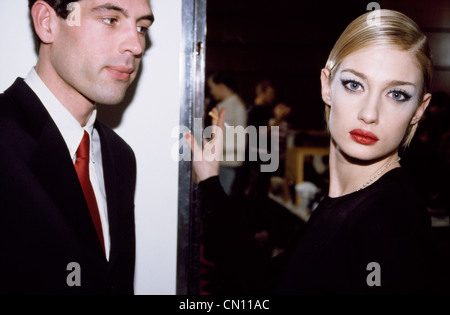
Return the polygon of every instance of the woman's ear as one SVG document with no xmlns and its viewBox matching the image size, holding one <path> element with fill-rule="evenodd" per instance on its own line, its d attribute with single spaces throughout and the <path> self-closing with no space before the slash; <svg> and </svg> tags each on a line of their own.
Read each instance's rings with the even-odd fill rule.
<svg viewBox="0 0 450 315">
<path fill-rule="evenodd" d="M 425 94 L 422 101 L 417 108 L 411 120 L 410 124 L 413 125 L 419 122 L 423 115 L 430 102 L 432 96 L 430 93 L 426 93 L 428 94 Z"/>
<path fill-rule="evenodd" d="M 321 78 L 320 76 L 321 82 L 321 92 L 323 101 L 328 105 L 331 106 L 331 87 L 330 76 L 330 72 L 328 69 L 324 68 L 321 72 Z"/>
<path fill-rule="evenodd" d="M 34 27 L 37 35 L 40 39 L 43 44 L 48 44 L 53 42 L 57 23 L 55 23 L 56 19 L 58 18 L 53 8 L 49 4 L 44 1 L 38 0 L 33 6 L 31 10 L 31 14 L 33 21 Z"/>
</svg>

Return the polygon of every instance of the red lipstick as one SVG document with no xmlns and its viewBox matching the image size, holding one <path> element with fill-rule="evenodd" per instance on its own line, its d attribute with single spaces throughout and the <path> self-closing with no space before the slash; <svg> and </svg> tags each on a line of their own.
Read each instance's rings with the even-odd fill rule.
<svg viewBox="0 0 450 315">
<path fill-rule="evenodd" d="M 379 140 L 377 136 L 374 134 L 372 132 L 360 129 L 357 129 L 350 131 L 350 136 L 358 143 L 365 145 L 371 145 L 375 143 Z"/>
</svg>

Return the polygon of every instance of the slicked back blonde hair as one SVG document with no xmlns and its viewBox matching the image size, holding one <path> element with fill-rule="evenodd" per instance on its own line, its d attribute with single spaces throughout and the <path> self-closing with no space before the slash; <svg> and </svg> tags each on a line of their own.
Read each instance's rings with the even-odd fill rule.
<svg viewBox="0 0 450 315">
<path fill-rule="evenodd" d="M 415 58 L 416 64 L 423 74 L 423 85 L 419 100 L 421 102 L 424 95 L 430 91 L 432 75 L 432 59 L 430 46 L 426 37 L 415 22 L 405 15 L 397 11 L 391 10 L 383 9 L 381 10 L 368 12 L 360 16 L 350 23 L 338 39 L 330 53 L 325 68 L 330 71 L 330 75 L 329 80 L 332 81 L 337 70 L 340 66 L 344 58 L 358 51 L 371 46 L 382 45 L 389 45 L 401 50 L 410 52 Z M 416 123 L 409 126 L 401 143 L 401 147 L 406 148 L 410 143 L 419 124 Z M 325 105 L 325 117 L 327 124 L 329 120 L 330 107 Z"/>
</svg>

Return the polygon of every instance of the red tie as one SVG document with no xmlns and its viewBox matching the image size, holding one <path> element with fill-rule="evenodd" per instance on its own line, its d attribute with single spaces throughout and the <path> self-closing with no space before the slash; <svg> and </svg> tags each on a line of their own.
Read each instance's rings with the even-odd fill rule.
<svg viewBox="0 0 450 315">
<path fill-rule="evenodd" d="M 77 173 L 91 216 L 100 242 L 104 252 L 105 252 L 104 240 L 103 235 L 102 226 L 99 214 L 98 206 L 96 200 L 93 188 L 90 180 L 89 171 L 89 157 L 90 141 L 89 134 L 84 130 L 84 135 L 76 153 L 75 169 Z"/>
</svg>

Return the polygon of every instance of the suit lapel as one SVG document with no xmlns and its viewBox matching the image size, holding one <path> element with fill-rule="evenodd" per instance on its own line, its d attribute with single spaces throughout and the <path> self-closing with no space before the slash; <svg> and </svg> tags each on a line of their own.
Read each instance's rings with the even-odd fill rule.
<svg viewBox="0 0 450 315">
<path fill-rule="evenodd" d="M 48 119 L 42 131 L 41 137 L 28 161 L 29 167 L 50 197 L 66 219 L 66 221 L 87 246 L 94 247 L 99 247 L 100 252 L 102 251 L 92 222 L 88 208 L 71 159 L 64 140 L 51 119 Z"/>
<path fill-rule="evenodd" d="M 104 256 L 101 246 L 97 239 L 95 230 L 75 169 L 67 147 L 61 134 L 40 100 L 22 79 L 18 79 L 5 93 L 13 98 L 19 109 L 24 127 L 35 140 L 35 145 L 27 161 L 29 168 L 53 202 L 56 207 L 62 214 L 79 239 L 94 252 Z"/>
</svg>

